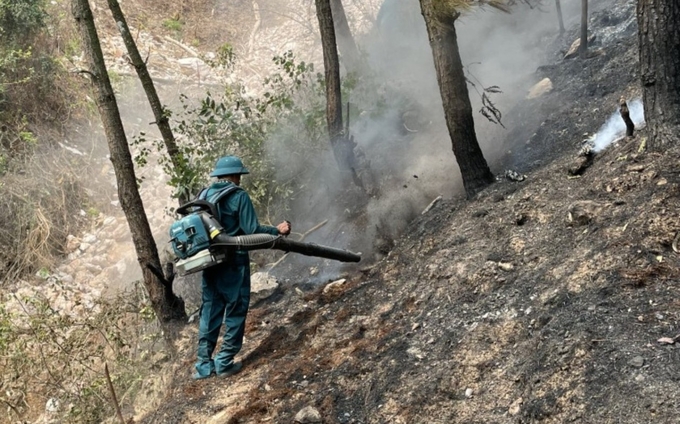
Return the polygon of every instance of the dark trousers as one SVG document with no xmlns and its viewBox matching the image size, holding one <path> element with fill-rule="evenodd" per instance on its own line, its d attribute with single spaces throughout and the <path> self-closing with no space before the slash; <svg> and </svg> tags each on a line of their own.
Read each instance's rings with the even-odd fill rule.
<svg viewBox="0 0 680 424">
<path fill-rule="evenodd" d="M 250 272 L 249 263 L 241 264 L 221 265 L 207 269 L 203 272 L 202 291 L 202 304 L 200 314 L 197 362 L 195 367 L 199 375 L 206 376 L 214 372 L 219 373 L 226 371 L 233 363 L 233 358 L 241 350 L 250 298 Z M 226 330 L 219 350 L 213 360 L 212 355 L 216 347 L 222 323 L 225 323 Z"/>
</svg>

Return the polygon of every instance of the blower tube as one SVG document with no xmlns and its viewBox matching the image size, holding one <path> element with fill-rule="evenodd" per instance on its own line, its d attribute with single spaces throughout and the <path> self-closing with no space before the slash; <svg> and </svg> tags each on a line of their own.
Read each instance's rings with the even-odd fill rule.
<svg viewBox="0 0 680 424">
<path fill-rule="evenodd" d="M 224 234 L 219 234 L 212 240 L 211 247 L 221 247 L 226 249 L 243 250 L 247 251 L 265 249 L 273 249 L 302 254 L 307 256 L 320 257 L 345 262 L 359 262 L 362 256 L 346 250 L 320 245 L 313 243 L 306 243 L 290 240 L 284 237 L 267 234 L 258 234 L 235 236 L 228 236 Z"/>
</svg>

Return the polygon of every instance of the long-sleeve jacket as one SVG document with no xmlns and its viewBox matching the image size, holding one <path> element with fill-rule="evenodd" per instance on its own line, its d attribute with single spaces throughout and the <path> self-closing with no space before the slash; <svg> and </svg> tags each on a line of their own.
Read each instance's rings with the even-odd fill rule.
<svg viewBox="0 0 680 424">
<path fill-rule="evenodd" d="M 218 218 L 226 234 L 230 236 L 243 235 L 262 233 L 278 235 L 278 231 L 276 227 L 269 226 L 260 224 L 252 202 L 247 192 L 242 188 L 231 193 L 221 200 L 217 206 L 219 214 Z M 208 189 L 206 194 L 206 198 L 210 198 L 214 193 L 234 184 L 227 181 L 219 181 L 212 184 Z M 248 256 L 247 252 L 237 252 L 237 256 L 245 256 L 239 260 L 247 260 Z"/>
</svg>

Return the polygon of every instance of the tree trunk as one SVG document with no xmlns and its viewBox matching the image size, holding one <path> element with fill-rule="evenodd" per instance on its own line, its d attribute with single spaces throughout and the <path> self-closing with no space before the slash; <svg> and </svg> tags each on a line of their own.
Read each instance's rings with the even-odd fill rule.
<svg viewBox="0 0 680 424">
<path fill-rule="evenodd" d="M 680 3 L 676 0 L 639 0 L 637 6 L 637 18 L 639 30 L 639 51 L 641 78 L 643 89 L 644 114 L 650 136 L 648 143 L 650 150 L 662 151 L 674 140 L 678 140 L 680 132 Z"/>
<path fill-rule="evenodd" d="M 130 31 L 123 13 L 117 0 L 108 0 L 108 4 L 119 31 L 122 37 L 130 58 L 131 62 L 135 69 L 146 95 L 154 115 L 155 121 L 161 134 L 173 167 L 172 171 L 177 175 L 181 175 L 184 168 L 185 161 L 178 147 L 169 123 L 168 114 L 162 105 L 145 62 L 142 58 Z M 179 204 L 181 205 L 189 201 L 189 192 L 179 192 Z"/>
<path fill-rule="evenodd" d="M 360 55 L 350 29 L 342 2 L 342 0 L 330 0 L 330 4 L 332 11 L 332 18 L 334 23 L 334 27 L 337 37 L 338 47 L 345 66 L 348 72 L 359 72 L 360 62 Z"/>
<path fill-rule="evenodd" d="M 634 135 L 635 126 L 630 116 L 629 109 L 626 101 L 624 97 L 621 97 L 619 103 L 619 108 L 620 114 L 626 126 L 626 137 L 633 137 Z"/>
<path fill-rule="evenodd" d="M 587 58 L 588 40 L 588 0 L 581 0 L 581 28 L 580 41 L 579 52 L 581 58 Z"/>
<path fill-rule="evenodd" d="M 560 0 L 555 0 L 556 5 L 556 9 L 558 20 L 559 25 L 560 35 L 563 35 L 565 33 L 565 29 L 564 25 L 562 12 L 561 8 L 561 4 Z"/>
<path fill-rule="evenodd" d="M 494 182 L 494 178 L 479 146 L 475 131 L 471 105 L 463 68 L 457 43 L 457 37 L 454 23 L 458 16 L 448 16 L 440 19 L 437 15 L 432 0 L 420 0 L 421 10 L 424 17 L 431 47 L 447 125 L 452 142 L 453 151 L 461 172 L 464 186 L 467 196 L 471 197 L 484 188 Z"/>
<path fill-rule="evenodd" d="M 174 295 L 169 284 L 165 284 L 150 271 L 149 266 L 161 269 L 157 248 L 149 225 L 139 193 L 132 159 L 114 93 L 109 79 L 91 10 L 87 0 L 72 0 L 72 12 L 76 21 L 89 69 L 86 73 L 90 76 L 96 92 L 95 99 L 102 121 L 118 186 L 118 196 L 129 226 L 135 248 L 142 271 L 145 285 L 155 312 L 161 322 L 186 318 L 183 301 Z"/>
<path fill-rule="evenodd" d="M 339 68 L 339 61 L 336 44 L 336 40 L 332 14 L 330 0 L 315 0 L 321 36 L 324 62 L 327 108 L 326 112 L 327 124 L 332 148 L 340 170 L 353 170 L 353 147 L 344 133 L 343 126 L 341 90 L 341 84 Z"/>
</svg>

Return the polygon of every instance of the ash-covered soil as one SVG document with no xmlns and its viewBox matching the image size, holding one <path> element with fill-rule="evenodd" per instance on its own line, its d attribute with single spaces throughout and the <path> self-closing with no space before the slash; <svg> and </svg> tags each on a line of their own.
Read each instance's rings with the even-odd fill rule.
<svg viewBox="0 0 680 424">
<path fill-rule="evenodd" d="M 292 282 L 251 310 L 243 355 L 244 371 L 226 380 L 191 381 L 196 331 L 195 324 L 184 329 L 173 386 L 162 407 L 141 421 L 151 423 L 290 423 L 306 405 L 317 409 L 324 423 L 677 423 L 680 410 L 679 290 L 680 180 L 679 146 L 660 154 L 639 149 L 646 137 L 643 130 L 633 138 L 620 140 L 595 157 L 592 165 L 576 178 L 568 173 L 585 134 L 594 132 L 615 109 L 620 95 L 632 98 L 637 91 L 634 1 L 614 1 L 613 6 L 592 16 L 591 27 L 600 40 L 591 59 L 556 60 L 538 70 L 537 79 L 548 75 L 556 88 L 549 95 L 519 104 L 507 118 L 510 129 L 505 143 L 513 151 L 498 167 L 512 166 L 528 174 L 525 182 L 500 181 L 472 200 L 444 200 L 412 223 L 411 228 L 383 261 L 348 274 L 345 282 L 323 287 Z"/>
</svg>

